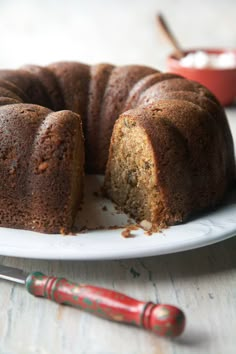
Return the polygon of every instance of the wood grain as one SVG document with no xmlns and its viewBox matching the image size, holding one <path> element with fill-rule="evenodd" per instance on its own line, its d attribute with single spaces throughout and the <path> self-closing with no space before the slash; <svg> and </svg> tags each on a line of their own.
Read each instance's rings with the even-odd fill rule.
<svg viewBox="0 0 236 354">
<path fill-rule="evenodd" d="M 187 319 L 187 327 L 183 336 L 173 341 L 161 339 L 143 330 L 106 321 L 74 309 L 30 296 L 23 287 L 2 281 L 0 296 L 1 305 L 0 314 L 0 353 L 19 353 L 26 354 L 30 353 L 49 354 L 77 353 L 100 354 L 143 354 L 179 353 L 184 354 L 194 353 L 199 354 L 234 353 L 235 343 L 236 315 L 236 237 L 221 243 L 200 249 L 177 254 L 133 260 L 91 262 L 43 261 L 1 257 L 0 261 L 2 264 L 21 267 L 26 270 L 39 270 L 47 274 L 54 274 L 72 279 L 79 282 L 85 282 L 118 290 L 142 300 L 169 303 L 179 306 L 186 311 Z"/>
</svg>

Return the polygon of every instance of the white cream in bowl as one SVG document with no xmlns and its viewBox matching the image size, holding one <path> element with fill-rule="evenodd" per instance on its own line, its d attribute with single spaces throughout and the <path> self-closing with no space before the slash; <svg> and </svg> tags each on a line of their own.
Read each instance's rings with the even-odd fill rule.
<svg viewBox="0 0 236 354">
<path fill-rule="evenodd" d="M 231 52 L 230 51 L 217 54 L 215 53 L 209 53 L 202 51 L 197 51 L 188 54 L 182 58 L 181 57 L 180 62 L 181 66 L 189 68 L 195 68 L 199 69 L 210 68 L 214 68 L 225 69 L 236 68 L 236 57 L 235 53 Z"/>
</svg>

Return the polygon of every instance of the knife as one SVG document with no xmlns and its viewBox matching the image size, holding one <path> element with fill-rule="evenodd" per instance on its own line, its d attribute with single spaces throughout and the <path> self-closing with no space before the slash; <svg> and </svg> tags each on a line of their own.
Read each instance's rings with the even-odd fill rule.
<svg viewBox="0 0 236 354">
<path fill-rule="evenodd" d="M 165 337 L 174 337 L 178 336 L 183 332 L 185 325 L 185 316 L 183 312 L 175 306 L 163 304 L 155 304 L 151 302 L 142 302 L 115 291 L 95 286 L 75 283 L 64 278 L 60 278 L 52 276 L 47 276 L 40 272 L 27 273 L 20 269 L 0 265 L 0 278 L 18 283 L 24 285 L 29 293 L 35 296 L 43 297 L 64 305 L 69 305 L 91 313 L 95 315 L 112 321 L 121 322 L 138 326 L 154 332 L 156 334 Z"/>
</svg>

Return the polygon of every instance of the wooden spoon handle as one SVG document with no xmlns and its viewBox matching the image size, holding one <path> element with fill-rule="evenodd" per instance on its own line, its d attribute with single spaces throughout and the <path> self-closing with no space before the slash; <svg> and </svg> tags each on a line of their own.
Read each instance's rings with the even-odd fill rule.
<svg viewBox="0 0 236 354">
<path fill-rule="evenodd" d="M 183 332 L 185 324 L 185 317 L 182 311 L 174 306 L 159 304 L 157 305 L 150 302 L 142 302 L 129 297 L 121 293 L 103 288 L 87 285 L 74 283 L 63 278 L 49 277 L 39 272 L 35 272 L 28 275 L 26 282 L 26 288 L 32 295 L 44 297 L 54 301 L 58 303 L 73 306 L 109 320 L 135 325 L 152 331 L 160 336 L 169 337 L 174 337 L 179 335 Z"/>
<path fill-rule="evenodd" d="M 156 17 L 157 23 L 162 33 L 165 38 L 173 47 L 175 51 L 175 56 L 177 59 L 181 59 L 184 55 L 184 53 L 182 49 L 180 47 L 176 39 L 171 31 L 164 18 L 163 15 L 159 14 Z"/>
</svg>

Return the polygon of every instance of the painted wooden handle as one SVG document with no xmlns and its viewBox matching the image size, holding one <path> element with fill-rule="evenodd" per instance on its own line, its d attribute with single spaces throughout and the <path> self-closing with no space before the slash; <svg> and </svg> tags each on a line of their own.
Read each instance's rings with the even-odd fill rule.
<svg viewBox="0 0 236 354">
<path fill-rule="evenodd" d="M 109 320 L 127 323 L 142 327 L 152 331 L 161 336 L 165 336 L 174 337 L 179 335 L 183 332 L 185 324 L 185 317 L 183 312 L 174 306 L 161 304 L 156 305 L 151 302 L 143 302 L 136 300 L 118 292 L 94 286 L 73 283 L 64 278 L 49 277 L 39 272 L 33 272 L 27 277 L 26 284 L 26 288 L 32 295 L 44 297 L 54 301 L 58 303 L 73 306 Z"/>
</svg>

